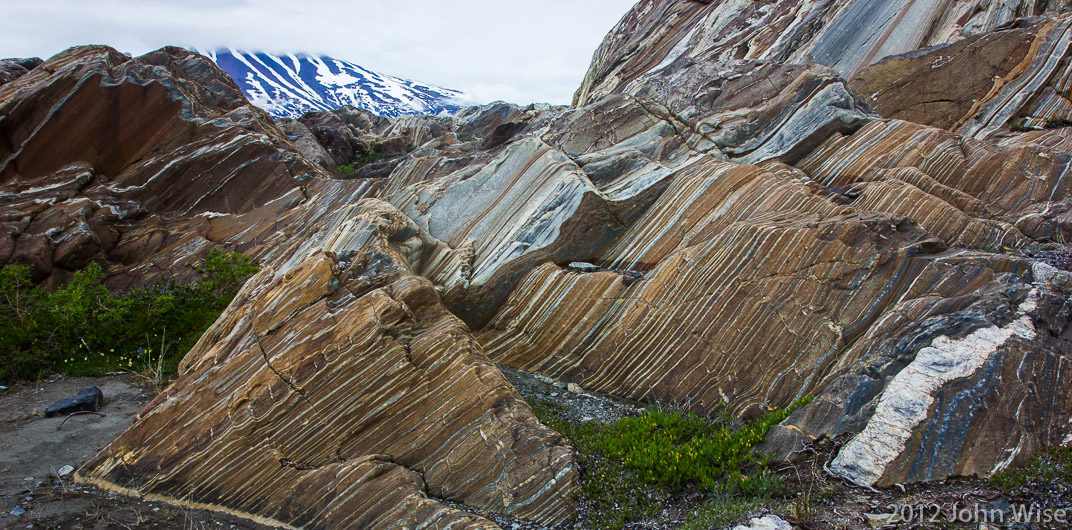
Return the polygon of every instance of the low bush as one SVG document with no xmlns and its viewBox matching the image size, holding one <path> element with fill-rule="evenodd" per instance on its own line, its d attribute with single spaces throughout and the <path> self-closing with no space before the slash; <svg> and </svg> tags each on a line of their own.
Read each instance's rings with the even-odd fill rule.
<svg viewBox="0 0 1072 530">
<path fill-rule="evenodd" d="M 206 256 L 197 281 L 187 285 L 169 282 L 133 289 L 117 297 L 104 286 L 105 273 L 95 262 L 75 274 L 71 282 L 53 292 L 35 286 L 30 279 L 29 268 L 10 264 L 0 269 L 0 361 L 0 381 L 33 379 L 56 372 L 78 375 L 99 375 L 107 372 L 152 370 L 173 372 L 184 353 L 189 350 L 228 305 L 243 282 L 258 269 L 245 255 L 214 250 Z"/>
<path fill-rule="evenodd" d="M 629 522 L 657 515 L 664 499 L 686 487 L 695 487 L 723 498 L 760 499 L 781 495 L 786 490 L 780 478 L 767 469 L 767 457 L 755 450 L 771 428 L 810 400 L 801 400 L 785 410 L 774 410 L 751 422 L 734 421 L 726 416 L 712 420 L 689 413 L 657 407 L 647 409 L 640 416 L 623 418 L 611 424 L 592 422 L 576 423 L 565 418 L 560 407 L 549 401 L 531 403 L 540 421 L 564 434 L 575 446 L 579 465 L 585 470 L 581 488 L 583 522 L 587 527 L 604 529 L 621 528 Z"/>
<path fill-rule="evenodd" d="M 340 179 L 351 179 L 355 177 L 356 171 L 355 167 L 351 163 L 346 165 L 341 165 L 337 167 L 337 174 Z"/>
<path fill-rule="evenodd" d="M 1072 126 L 1072 120 L 1061 118 L 1052 117 L 1047 119 L 1044 125 L 1044 129 L 1051 129 L 1062 128 Z"/>
<path fill-rule="evenodd" d="M 1072 499 L 1072 447 L 1056 447 L 1035 455 L 1024 467 L 1007 469 L 994 474 L 989 480 L 990 485 L 1013 499 L 1035 498 L 1050 507 L 1066 507 Z"/>
<path fill-rule="evenodd" d="M 378 144 L 374 142 L 369 144 L 363 144 L 358 147 L 353 160 L 350 164 L 341 165 L 336 167 L 338 179 L 353 179 L 356 175 L 357 169 L 382 160 L 383 156 L 377 152 Z"/>
<path fill-rule="evenodd" d="M 372 142 L 373 143 L 360 145 L 355 155 L 354 162 L 355 167 L 360 167 L 379 161 L 382 157 L 377 151 L 378 143 Z"/>
</svg>

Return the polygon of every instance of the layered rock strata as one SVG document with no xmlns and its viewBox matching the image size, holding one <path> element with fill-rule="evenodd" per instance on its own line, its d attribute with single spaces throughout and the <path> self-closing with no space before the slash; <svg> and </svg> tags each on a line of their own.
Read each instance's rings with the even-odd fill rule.
<svg viewBox="0 0 1072 530">
<path fill-rule="evenodd" d="M 254 277 L 225 314 L 185 358 L 183 375 L 140 414 L 134 426 L 81 469 L 79 479 L 108 488 L 195 506 L 208 506 L 294 528 L 492 528 L 491 522 L 442 505 L 434 499 L 449 499 L 472 507 L 548 523 L 561 522 L 569 513 L 568 493 L 576 481 L 577 468 L 560 435 L 539 424 L 522 399 L 489 360 L 461 322 L 443 308 L 431 282 L 412 273 L 431 244 L 412 221 L 387 204 L 369 198 L 343 209 L 317 237 L 291 247 L 292 255 Z M 175 425 L 197 425 L 191 429 L 175 429 Z"/>
<path fill-rule="evenodd" d="M 574 108 L 493 104 L 442 117 L 375 119 L 348 108 L 274 125 L 223 94 L 232 93 L 200 59 L 167 50 L 132 60 L 98 48 L 73 49 L 0 89 L 3 129 L 15 139 L 0 172 L 18 211 L 3 256 L 47 271 L 103 259 L 120 281 L 134 282 L 170 254 L 192 260 L 210 244 L 246 250 L 263 268 L 183 363 L 183 376 L 123 436 L 78 472 L 81 479 L 130 493 L 223 509 L 297 528 L 378 527 L 417 524 L 490 527 L 491 523 L 452 509 L 435 499 L 551 524 L 568 518 L 579 473 L 562 438 L 539 424 L 491 363 L 498 362 L 611 394 L 707 412 L 722 403 L 747 416 L 816 396 L 773 432 L 766 448 L 788 457 L 819 436 L 848 438 L 830 471 L 867 487 L 993 473 L 1069 438 L 1072 275 L 1056 267 L 1072 235 L 1068 178 L 1072 147 L 1062 123 L 1066 56 L 1064 2 L 706 2 L 645 0 L 626 16 L 600 49 Z M 61 102 L 93 85 L 102 71 L 121 96 L 162 84 L 161 109 L 184 109 L 130 160 L 111 151 L 66 147 L 47 161 L 33 148 L 75 117 L 34 113 L 26 98 Z M 57 252 L 87 230 L 57 233 L 45 219 L 84 217 L 89 230 L 104 195 L 131 201 L 146 212 L 117 228 L 115 251 Z M 380 160 L 355 168 L 355 180 L 330 179 L 333 168 L 361 156 L 380 145 Z M 110 117 L 111 98 L 89 98 L 81 104 Z M 261 177 L 257 192 L 236 194 L 237 183 Z"/>
<path fill-rule="evenodd" d="M 994 30 L 1025 16 L 1056 15 L 1065 11 L 1071 4 L 1066 0 L 1005 0 L 980 3 L 974 0 L 939 0 L 924 2 L 909 0 L 776 0 L 772 2 L 741 0 L 718 2 L 663 0 L 642 0 L 622 19 L 595 53 L 591 67 L 574 99 L 574 105 L 586 104 L 607 93 L 619 92 L 636 78 L 661 69 L 683 56 L 713 63 L 749 59 L 796 63 L 813 62 L 829 66 L 845 78 L 886 57 L 955 42 L 966 37 Z"/>
<path fill-rule="evenodd" d="M 0 88 L 0 239 L 0 263 L 29 264 L 35 278 L 57 284 L 90 261 L 101 261 L 112 276 L 109 282 L 116 287 L 150 282 L 159 277 L 192 276 L 191 264 L 196 257 L 215 244 L 203 228 L 215 218 L 243 213 L 276 201 L 301 201 L 300 182 L 322 173 L 296 152 L 268 116 L 245 101 L 232 80 L 205 58 L 178 48 L 168 48 L 132 59 L 108 47 L 71 48 Z"/>
</svg>

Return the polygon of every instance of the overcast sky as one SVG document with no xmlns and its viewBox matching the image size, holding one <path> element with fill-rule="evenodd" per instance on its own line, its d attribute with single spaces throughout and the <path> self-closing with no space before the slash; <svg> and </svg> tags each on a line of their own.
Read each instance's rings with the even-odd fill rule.
<svg viewBox="0 0 1072 530">
<path fill-rule="evenodd" d="M 105 44 L 138 55 L 169 44 L 205 49 L 224 47 L 253 51 L 324 54 L 356 63 L 375 71 L 461 90 L 480 103 L 500 99 L 518 103 L 543 102 L 567 104 L 580 83 L 599 42 L 637 0 L 542 0 L 535 2 L 492 0 L 356 0 L 0 0 L 0 20 L 6 20 L 0 36 L 0 57 L 49 56 L 77 44 Z"/>
</svg>

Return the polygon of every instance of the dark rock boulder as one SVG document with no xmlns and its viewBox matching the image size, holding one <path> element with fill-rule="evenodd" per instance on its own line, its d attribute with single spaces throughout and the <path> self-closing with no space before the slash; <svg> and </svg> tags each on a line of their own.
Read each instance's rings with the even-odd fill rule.
<svg viewBox="0 0 1072 530">
<path fill-rule="evenodd" d="M 44 62 L 38 58 L 25 58 L 23 59 L 0 59 L 0 87 L 21 77 Z"/>
<path fill-rule="evenodd" d="M 105 399 L 102 390 L 95 386 L 90 386 L 82 389 L 76 396 L 60 400 L 51 405 L 45 412 L 45 417 L 52 417 L 71 414 L 81 412 L 95 412 L 101 409 L 105 403 Z"/>
</svg>

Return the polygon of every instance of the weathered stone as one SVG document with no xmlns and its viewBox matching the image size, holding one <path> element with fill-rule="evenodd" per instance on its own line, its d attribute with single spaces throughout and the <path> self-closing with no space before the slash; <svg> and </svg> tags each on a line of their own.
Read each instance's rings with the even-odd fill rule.
<svg viewBox="0 0 1072 530">
<path fill-rule="evenodd" d="M 562 438 L 538 422 L 492 361 L 537 372 L 565 391 L 582 389 L 655 402 L 684 403 L 701 414 L 721 405 L 750 417 L 808 395 L 817 397 L 771 434 L 767 449 L 788 457 L 816 437 L 846 435 L 849 441 L 830 469 L 861 484 L 876 485 L 990 474 L 1071 437 L 1072 391 L 1063 364 L 1071 355 L 1072 276 L 1045 264 L 1072 236 L 1072 132 L 1066 128 L 1015 134 L 1006 127 L 1020 117 L 1063 116 L 1065 18 L 1030 19 L 985 35 L 1019 12 L 1052 15 L 1067 2 L 877 2 L 873 1 L 679 2 L 644 0 L 606 40 L 572 109 L 497 103 L 449 115 L 380 119 L 350 108 L 307 115 L 284 132 L 244 104 L 203 60 L 172 50 L 130 60 L 98 48 L 77 50 L 13 82 L 20 91 L 0 86 L 0 109 L 16 109 L 2 125 L 27 146 L 64 141 L 58 124 L 87 128 L 71 110 L 52 120 L 21 94 L 55 105 L 88 105 L 99 118 L 113 101 L 137 101 L 152 118 L 141 124 L 120 107 L 115 123 L 157 132 L 154 141 L 93 153 L 65 145 L 51 161 L 25 150 L 0 157 L 0 221 L 19 246 L 41 240 L 68 264 L 86 259 L 64 247 L 66 235 L 93 233 L 106 256 L 112 285 L 133 285 L 174 270 L 214 245 L 240 249 L 257 257 L 262 269 L 184 361 L 182 377 L 148 407 L 130 430 L 79 471 L 79 478 L 113 490 L 219 509 L 298 528 L 494 525 L 435 501 L 438 497 L 490 512 L 555 524 L 568 516 L 579 473 Z M 362 166 L 355 180 L 331 180 L 323 170 L 371 151 L 387 160 Z M 932 102 L 929 81 L 959 92 L 952 102 Z M 97 76 L 127 87 L 103 101 Z M 879 119 L 865 98 L 898 119 Z M 971 56 L 989 58 L 970 71 Z M 239 191 L 256 177 L 256 193 Z"/>
<path fill-rule="evenodd" d="M 1006 126 L 1042 128 L 1063 124 L 1072 118 L 1072 102 L 1065 98 L 1069 74 L 1069 64 L 1056 59 L 1068 55 L 1072 46 L 1072 18 L 1056 19 L 1023 19 L 1003 30 L 971 37 L 953 44 L 890 57 L 865 69 L 852 79 L 853 86 L 868 96 L 876 110 L 884 116 L 950 129 L 977 138 L 985 138 L 1007 131 Z"/>
<path fill-rule="evenodd" d="M 293 527 L 322 528 L 390 528 L 432 522 L 434 527 L 494 528 L 493 523 L 444 506 L 431 498 L 449 499 L 477 508 L 548 523 L 561 522 L 569 513 L 577 469 L 560 435 L 540 425 L 523 400 L 487 358 L 461 322 L 443 308 L 430 281 L 411 274 L 428 245 L 436 245 L 399 211 L 383 202 L 367 200 L 331 215 L 330 226 L 314 239 L 291 243 L 293 253 L 265 268 L 249 282 L 232 305 L 184 360 L 184 375 L 142 412 L 134 426 L 79 471 L 79 479 L 108 488 L 195 506 L 205 505 Z M 172 429 L 175 424 L 198 424 L 197 429 Z"/>
<path fill-rule="evenodd" d="M 57 239 L 54 254 L 54 264 L 69 270 L 78 270 L 97 257 L 104 257 L 101 241 L 95 232 L 85 222 L 80 224 L 66 231 Z"/>
<path fill-rule="evenodd" d="M 24 59 L 4 59 L 0 60 L 0 86 L 11 82 L 28 73 L 42 63 L 42 60 L 38 58 L 26 58 Z"/>
<path fill-rule="evenodd" d="M 789 523 L 777 516 L 771 515 L 760 518 L 753 518 L 748 525 L 739 525 L 733 528 L 733 530 L 792 530 L 793 527 Z"/>
<path fill-rule="evenodd" d="M 0 223 L 17 236 L 10 261 L 30 265 L 37 280 L 50 276 L 53 264 L 72 270 L 96 259 L 108 270 L 112 287 L 150 283 L 161 277 L 181 279 L 193 275 L 192 264 L 212 246 L 200 233 L 198 214 L 230 215 L 249 211 L 297 189 L 299 176 L 327 176 L 298 154 L 265 113 L 249 105 L 231 79 L 206 58 L 185 50 L 168 48 L 133 59 L 105 46 L 74 47 L 0 88 L 0 172 Z M 148 245 L 134 243 L 163 223 L 174 237 Z"/>
<path fill-rule="evenodd" d="M 974 0 L 939 0 L 923 3 L 906 0 L 843 0 L 835 1 L 801 0 L 699 2 L 668 0 L 642 0 L 618 23 L 595 53 L 592 65 L 574 99 L 574 106 L 585 105 L 609 93 L 621 92 L 635 79 L 663 68 L 683 57 L 715 62 L 749 59 L 796 63 L 813 62 L 829 66 L 843 76 L 850 77 L 862 69 L 886 57 L 951 42 L 996 29 L 1023 15 L 1056 15 L 1071 4 L 1066 0 L 1024 0 L 981 2 Z"/>
<path fill-rule="evenodd" d="M 472 176 L 460 181 L 450 177 L 414 186 L 390 199 L 431 235 L 454 248 L 464 247 L 468 241 L 478 242 L 464 274 L 452 276 L 444 287 L 447 307 L 467 306 L 464 317 L 469 323 L 480 326 L 505 298 L 519 277 L 532 265 L 549 259 L 567 261 L 584 258 L 605 244 L 620 226 L 603 195 L 568 157 L 538 139 L 531 138 L 515 142 L 493 161 Z M 587 234 L 582 240 L 568 237 L 577 232 Z"/>
<path fill-rule="evenodd" d="M 744 163 L 753 163 L 778 158 L 793 161 L 835 133 L 852 132 L 870 118 L 868 106 L 832 71 L 819 65 L 785 65 L 752 61 L 731 62 L 727 64 L 703 63 L 684 57 L 653 74 L 637 78 L 624 90 L 635 97 L 656 102 L 658 107 L 645 107 L 659 115 L 662 108 L 674 119 L 681 122 L 732 160 Z M 763 78 L 765 82 L 757 83 L 756 78 Z"/>
<path fill-rule="evenodd" d="M 0 224 L 0 266 L 6 265 L 9 261 L 15 249 L 15 240 L 17 233 L 16 229 L 13 227 L 8 225 Z"/>
<path fill-rule="evenodd" d="M 20 236 L 16 240 L 8 263 L 28 266 L 34 281 L 40 281 L 51 274 L 54 264 L 52 247 L 46 236 L 41 235 L 35 236 Z"/>
<path fill-rule="evenodd" d="M 525 123 L 521 122 L 507 122 L 501 124 L 495 128 L 493 132 L 486 138 L 480 148 L 486 150 L 493 149 L 507 142 L 512 138 L 525 129 Z"/>
<path fill-rule="evenodd" d="M 321 144 L 316 136 L 310 131 L 308 127 L 298 120 L 283 118 L 275 121 L 298 152 L 307 159 L 328 171 L 334 171 L 338 164 Z"/>
<path fill-rule="evenodd" d="M 45 417 L 51 417 L 63 415 L 67 415 L 80 412 L 97 412 L 104 404 L 104 396 L 102 391 L 97 386 L 91 386 L 82 389 L 76 396 L 59 400 L 46 409 L 45 413 Z"/>
<path fill-rule="evenodd" d="M 874 110 L 883 116 L 951 130 L 955 130 L 964 125 L 1008 80 L 1009 75 L 1025 68 L 1024 62 L 1031 50 L 1037 29 L 1016 28 L 968 38 L 946 46 L 888 57 L 861 71 L 851 79 L 853 88 L 868 97 Z"/>
</svg>

